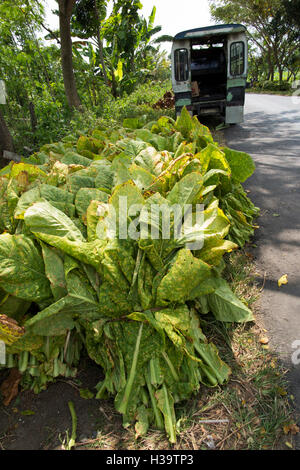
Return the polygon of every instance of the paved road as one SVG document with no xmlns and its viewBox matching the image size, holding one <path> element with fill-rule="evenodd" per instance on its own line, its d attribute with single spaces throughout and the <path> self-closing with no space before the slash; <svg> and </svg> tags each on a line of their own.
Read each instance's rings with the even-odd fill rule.
<svg viewBox="0 0 300 470">
<path fill-rule="evenodd" d="M 226 130 L 226 139 L 229 147 L 246 151 L 252 155 L 257 167 L 255 174 L 246 182 L 246 188 L 251 191 L 250 196 L 257 206 L 261 207 L 261 216 L 258 222 L 260 227 L 255 236 L 257 247 L 256 252 L 257 266 L 262 273 L 266 272 L 266 281 L 261 301 L 261 307 L 264 322 L 269 333 L 271 347 L 279 353 L 283 361 L 290 369 L 289 375 L 291 392 L 296 398 L 296 405 L 300 413 L 300 365 L 293 364 L 292 355 L 297 350 L 293 348 L 293 343 L 298 340 L 298 357 L 300 363 L 300 97 L 298 104 L 293 102 L 291 97 L 248 94 L 246 98 L 245 121 L 242 126 L 235 126 Z M 276 281 L 284 274 L 288 274 L 288 284 L 279 288 Z M 300 435 L 296 447 L 300 449 Z"/>
</svg>

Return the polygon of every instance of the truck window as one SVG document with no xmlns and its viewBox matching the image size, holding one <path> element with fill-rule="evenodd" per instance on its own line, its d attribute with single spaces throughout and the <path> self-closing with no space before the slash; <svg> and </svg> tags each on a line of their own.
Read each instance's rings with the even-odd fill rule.
<svg viewBox="0 0 300 470">
<path fill-rule="evenodd" d="M 188 54 L 188 50 L 186 49 L 179 49 L 175 50 L 175 80 L 178 81 L 187 81 L 189 77 L 189 73 Z"/>
<path fill-rule="evenodd" d="M 231 44 L 230 51 L 230 72 L 231 76 L 238 76 L 243 74 L 244 73 L 245 63 L 245 47 L 244 43 L 240 41 L 241 42 L 235 42 Z"/>
</svg>

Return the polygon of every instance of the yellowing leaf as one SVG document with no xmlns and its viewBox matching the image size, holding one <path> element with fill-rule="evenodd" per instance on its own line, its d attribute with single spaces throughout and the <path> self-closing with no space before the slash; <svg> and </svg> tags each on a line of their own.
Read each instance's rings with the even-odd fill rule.
<svg viewBox="0 0 300 470">
<path fill-rule="evenodd" d="M 23 410 L 25 411 L 21 411 L 21 415 L 26 416 L 30 416 L 35 414 L 35 412 L 31 410 Z"/>
<path fill-rule="evenodd" d="M 287 395 L 287 391 L 282 387 L 278 387 L 277 389 L 277 393 L 282 396 L 286 396 Z"/>
<path fill-rule="evenodd" d="M 260 341 L 260 343 L 265 345 L 269 343 L 269 338 L 265 337 L 261 337 L 259 341 Z"/>
<path fill-rule="evenodd" d="M 286 424 L 283 427 L 284 434 L 290 434 L 294 435 L 298 433 L 299 433 L 299 428 L 293 421 L 292 423 Z"/>
<path fill-rule="evenodd" d="M 278 281 L 278 287 L 281 287 L 281 285 L 284 285 L 288 283 L 288 277 L 286 273 L 285 275 L 281 276 L 281 277 Z"/>
</svg>

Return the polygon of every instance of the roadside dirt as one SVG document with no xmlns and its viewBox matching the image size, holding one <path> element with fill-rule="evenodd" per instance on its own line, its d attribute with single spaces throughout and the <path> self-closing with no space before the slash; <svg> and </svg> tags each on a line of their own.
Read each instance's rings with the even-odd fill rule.
<svg viewBox="0 0 300 470">
<path fill-rule="evenodd" d="M 36 395 L 30 390 L 20 392 L 18 396 L 8 406 L 0 405 L 0 450 L 42 450 L 59 448 L 66 437 L 67 429 L 70 437 L 72 425 L 68 402 L 72 401 L 75 407 L 78 423 L 77 441 L 96 438 L 98 430 L 108 430 L 111 418 L 105 409 L 108 405 L 109 409 L 112 405 L 109 400 L 103 404 L 100 400 L 81 398 L 80 393 L 81 387 L 93 391 L 93 387 L 103 378 L 101 368 L 89 361 L 85 360 L 81 362 L 76 380 L 59 380 L 55 383 L 49 385 L 47 389 Z M 114 416 L 114 427 L 122 426 L 122 419 L 118 416 Z M 0 384 L 6 375 L 2 373 Z"/>
</svg>

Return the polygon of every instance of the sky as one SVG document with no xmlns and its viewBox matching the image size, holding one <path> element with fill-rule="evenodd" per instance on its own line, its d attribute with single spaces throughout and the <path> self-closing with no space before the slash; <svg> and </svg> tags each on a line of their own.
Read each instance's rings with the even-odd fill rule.
<svg viewBox="0 0 300 470">
<path fill-rule="evenodd" d="M 148 18 L 154 5 L 157 7 L 155 25 L 163 26 L 161 34 L 165 34 L 174 36 L 177 33 L 184 30 L 211 25 L 213 22 L 210 17 L 208 0 L 141 0 L 143 7 L 141 12 L 144 17 Z M 46 21 L 49 26 L 54 29 L 58 29 L 58 17 L 52 14 L 51 9 L 57 9 L 57 2 L 54 0 L 48 0 L 44 2 L 46 9 L 47 18 Z M 171 47 L 167 42 L 163 47 L 169 52 Z"/>
</svg>

